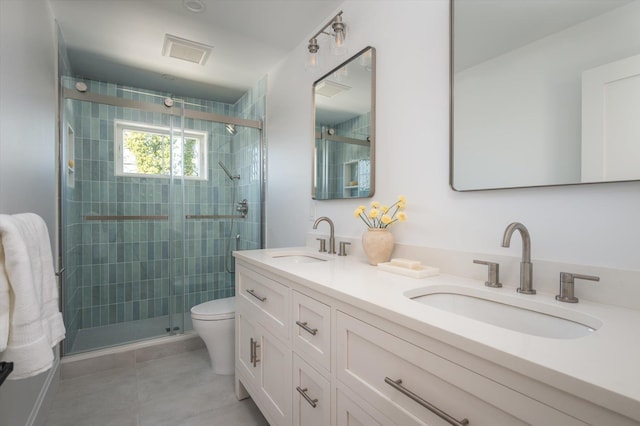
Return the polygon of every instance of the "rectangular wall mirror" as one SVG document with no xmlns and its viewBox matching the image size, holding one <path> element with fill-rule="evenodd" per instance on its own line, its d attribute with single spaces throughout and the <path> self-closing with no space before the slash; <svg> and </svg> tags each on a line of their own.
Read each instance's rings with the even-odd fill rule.
<svg viewBox="0 0 640 426">
<path fill-rule="evenodd" d="M 640 0 L 523 0 L 513 1 L 491 0 L 451 0 L 452 93 L 450 182 L 453 189 L 460 191 L 504 188 L 640 180 L 640 30 Z"/>
<path fill-rule="evenodd" d="M 312 198 L 321 200 L 372 197 L 374 193 L 375 145 L 375 48 L 367 47 L 347 61 L 313 83 L 314 127 L 312 193 Z"/>
</svg>

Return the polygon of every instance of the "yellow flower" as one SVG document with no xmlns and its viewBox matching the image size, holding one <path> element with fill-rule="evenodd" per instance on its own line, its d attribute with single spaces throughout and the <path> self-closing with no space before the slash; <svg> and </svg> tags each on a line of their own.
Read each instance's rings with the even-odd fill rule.
<svg viewBox="0 0 640 426">
<path fill-rule="evenodd" d="M 402 212 L 398 212 L 397 216 L 399 221 L 403 222 L 407 220 L 407 218 L 406 213 Z"/>
<path fill-rule="evenodd" d="M 399 195 L 398 198 L 401 203 L 406 204 L 406 200 L 405 196 L 401 195 Z"/>
<path fill-rule="evenodd" d="M 373 219 L 374 218 L 378 217 L 380 211 L 374 208 L 370 211 L 368 216 Z"/>
<path fill-rule="evenodd" d="M 357 208 L 362 212 L 364 212 L 366 210 L 366 206 L 362 205 L 361 205 Z"/>
<path fill-rule="evenodd" d="M 392 219 L 389 215 L 385 214 L 381 216 L 381 222 L 386 225 L 387 224 L 389 224 L 392 220 Z"/>
<path fill-rule="evenodd" d="M 381 204 L 377 201 L 373 201 L 372 203 L 371 201 L 371 207 L 374 209 L 378 209 L 380 205 Z"/>
<path fill-rule="evenodd" d="M 354 212 L 354 217 L 359 217 L 361 213 L 362 214 L 364 210 L 360 208 L 357 208 Z"/>
<path fill-rule="evenodd" d="M 384 205 L 380 207 L 380 209 L 383 213 L 387 213 L 389 210 L 389 206 Z"/>
<path fill-rule="evenodd" d="M 406 203 L 401 201 L 400 200 L 397 204 L 399 210 L 404 210 L 406 206 Z"/>
</svg>

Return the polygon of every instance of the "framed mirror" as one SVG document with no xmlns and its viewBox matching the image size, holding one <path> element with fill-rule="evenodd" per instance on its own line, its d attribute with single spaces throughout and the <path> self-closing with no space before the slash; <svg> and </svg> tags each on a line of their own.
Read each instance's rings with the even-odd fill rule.
<svg viewBox="0 0 640 426">
<path fill-rule="evenodd" d="M 640 180 L 640 30 L 640 0 L 451 0 L 451 66 L 452 102 L 451 106 L 450 185 L 457 191 Z"/>
<path fill-rule="evenodd" d="M 318 80 L 313 85 L 313 103 L 315 136 L 313 146 L 312 199 L 322 200 L 372 197 L 375 189 L 375 69 L 376 57 L 374 48 L 367 47 L 351 58 Z"/>
</svg>

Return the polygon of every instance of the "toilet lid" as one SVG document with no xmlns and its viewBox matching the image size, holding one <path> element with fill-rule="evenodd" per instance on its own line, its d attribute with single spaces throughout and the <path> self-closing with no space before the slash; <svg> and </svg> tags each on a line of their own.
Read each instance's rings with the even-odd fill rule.
<svg viewBox="0 0 640 426">
<path fill-rule="evenodd" d="M 212 300 L 192 307 L 191 312 L 192 319 L 209 320 L 218 320 L 234 318 L 235 312 L 235 297 L 230 297 L 228 298 Z"/>
</svg>

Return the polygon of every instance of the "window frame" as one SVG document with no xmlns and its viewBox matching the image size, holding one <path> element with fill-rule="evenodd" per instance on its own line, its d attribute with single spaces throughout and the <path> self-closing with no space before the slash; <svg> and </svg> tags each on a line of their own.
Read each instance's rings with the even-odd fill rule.
<svg viewBox="0 0 640 426">
<path fill-rule="evenodd" d="M 171 127 L 154 125 L 144 123 L 119 120 L 114 120 L 114 172 L 115 176 L 130 177 L 157 178 L 164 178 L 169 179 L 172 175 L 139 173 L 130 173 L 124 171 L 124 131 L 129 131 L 153 133 L 165 135 L 171 139 Z M 208 180 L 208 132 L 189 129 L 185 129 L 182 133 L 182 138 L 192 138 L 197 140 L 200 147 L 200 176 L 192 176 L 174 175 L 172 176 L 188 180 L 195 180 L 204 181 Z M 169 168 L 173 171 L 173 166 Z"/>
</svg>

